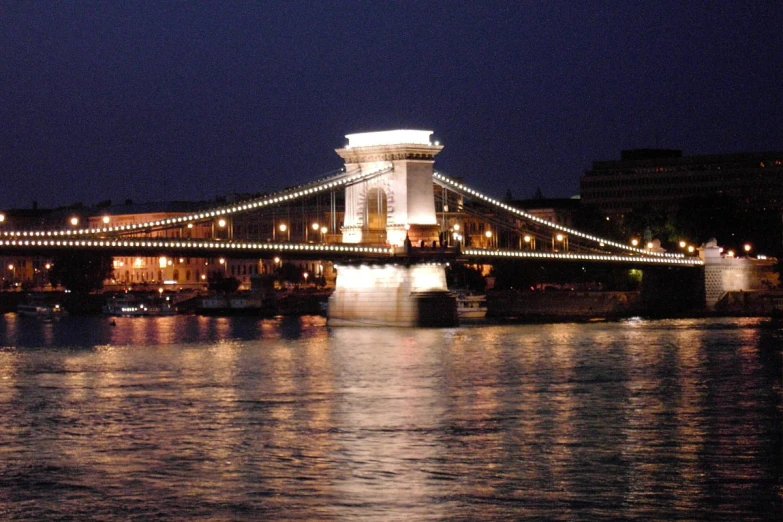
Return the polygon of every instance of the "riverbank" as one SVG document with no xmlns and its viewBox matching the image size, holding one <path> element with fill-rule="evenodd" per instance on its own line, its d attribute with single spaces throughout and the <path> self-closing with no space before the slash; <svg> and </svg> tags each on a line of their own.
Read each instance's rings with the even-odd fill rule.
<svg viewBox="0 0 783 522">
<path fill-rule="evenodd" d="M 651 317 L 694 317 L 783 317 L 783 289 L 751 292 L 729 292 L 721 299 L 714 310 L 698 309 L 684 310 L 658 306 L 652 307 L 645 303 L 639 292 L 573 291 L 539 292 L 490 292 L 487 296 L 487 321 L 518 322 L 552 322 L 613 320 L 636 316 Z M 275 308 L 267 314 L 290 316 L 323 314 L 330 291 L 317 291 L 308 289 L 280 292 L 275 294 Z M 98 293 L 85 296 L 61 292 L 43 292 L 36 295 L 42 295 L 47 304 L 60 304 L 69 313 L 77 315 L 98 315 L 102 313 L 102 307 L 109 295 Z M 28 292 L 0 292 L 0 313 L 15 312 L 18 304 L 26 300 Z M 194 313 L 197 307 L 198 295 L 177 304 L 181 313 Z M 230 315 L 242 315 L 242 310 L 233 310 Z"/>
</svg>

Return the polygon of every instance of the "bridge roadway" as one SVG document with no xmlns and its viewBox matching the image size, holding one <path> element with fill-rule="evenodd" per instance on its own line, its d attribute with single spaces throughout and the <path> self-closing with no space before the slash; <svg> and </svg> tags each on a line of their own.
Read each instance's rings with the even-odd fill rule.
<svg viewBox="0 0 783 522">
<path fill-rule="evenodd" d="M 13 238 L 0 240 L 0 253 L 8 255 L 28 255 L 51 256 L 72 251 L 97 251 L 116 256 L 155 256 L 247 259 L 251 258 L 268 259 L 281 256 L 287 259 L 324 260 L 347 263 L 436 263 L 459 262 L 491 264 L 493 260 L 581 262 L 634 266 L 702 266 L 704 261 L 696 257 L 675 257 L 647 256 L 640 254 L 601 254 L 515 250 L 448 247 L 427 247 L 413 246 L 397 248 L 379 245 L 295 243 L 289 242 L 254 242 L 223 240 L 142 239 L 138 238 L 88 239 Z"/>
</svg>

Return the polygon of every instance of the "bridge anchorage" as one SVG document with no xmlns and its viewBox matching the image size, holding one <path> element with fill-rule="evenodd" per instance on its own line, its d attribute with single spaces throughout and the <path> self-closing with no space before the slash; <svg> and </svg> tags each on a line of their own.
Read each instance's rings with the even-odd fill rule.
<svg viewBox="0 0 783 522">
<path fill-rule="evenodd" d="M 537 217 L 484 194 L 434 170 L 434 158 L 443 148 L 430 140 L 431 130 L 395 130 L 347 135 L 348 145 L 336 151 L 346 163 L 338 173 L 283 191 L 154 220 L 126 222 L 98 216 L 85 228 L 69 227 L 16 230 L 0 227 L 0 253 L 49 256 L 60 251 L 95 250 L 119 256 L 222 258 L 266 260 L 279 258 L 333 262 L 337 268 L 336 286 L 329 302 L 328 320 L 331 325 L 443 326 L 457 324 L 455 300 L 446 285 L 445 266 L 452 262 L 491 265 L 499 260 L 592 263 L 639 267 L 700 267 L 711 263 L 709 281 L 722 281 L 712 246 L 700 257 L 687 257 L 657 248 L 639 248 L 596 236 Z M 708 291 L 711 301 L 723 290 L 722 283 Z"/>
</svg>

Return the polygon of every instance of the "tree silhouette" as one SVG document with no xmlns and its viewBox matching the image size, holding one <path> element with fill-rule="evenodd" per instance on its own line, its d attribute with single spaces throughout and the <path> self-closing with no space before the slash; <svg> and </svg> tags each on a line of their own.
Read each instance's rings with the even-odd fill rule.
<svg viewBox="0 0 783 522">
<path fill-rule="evenodd" d="M 74 293 L 85 294 L 102 289 L 104 281 L 110 277 L 113 271 L 112 255 L 98 252 L 83 252 L 63 253 L 53 257 L 53 264 L 49 273 L 50 282 L 55 286 L 62 286 Z"/>
</svg>

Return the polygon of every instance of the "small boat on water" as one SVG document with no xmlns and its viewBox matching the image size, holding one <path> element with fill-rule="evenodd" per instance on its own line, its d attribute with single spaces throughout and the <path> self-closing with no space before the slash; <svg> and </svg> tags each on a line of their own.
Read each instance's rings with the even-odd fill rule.
<svg viewBox="0 0 783 522">
<path fill-rule="evenodd" d="M 486 296 L 484 295 L 478 295 L 462 293 L 458 294 L 456 299 L 457 303 L 457 311 L 459 319 L 484 319 L 487 313 Z"/>
<path fill-rule="evenodd" d="M 26 301 L 17 305 L 17 314 L 21 316 L 34 317 L 48 319 L 60 316 L 63 311 L 59 304 L 48 304 L 43 295 L 27 295 Z"/>
</svg>

